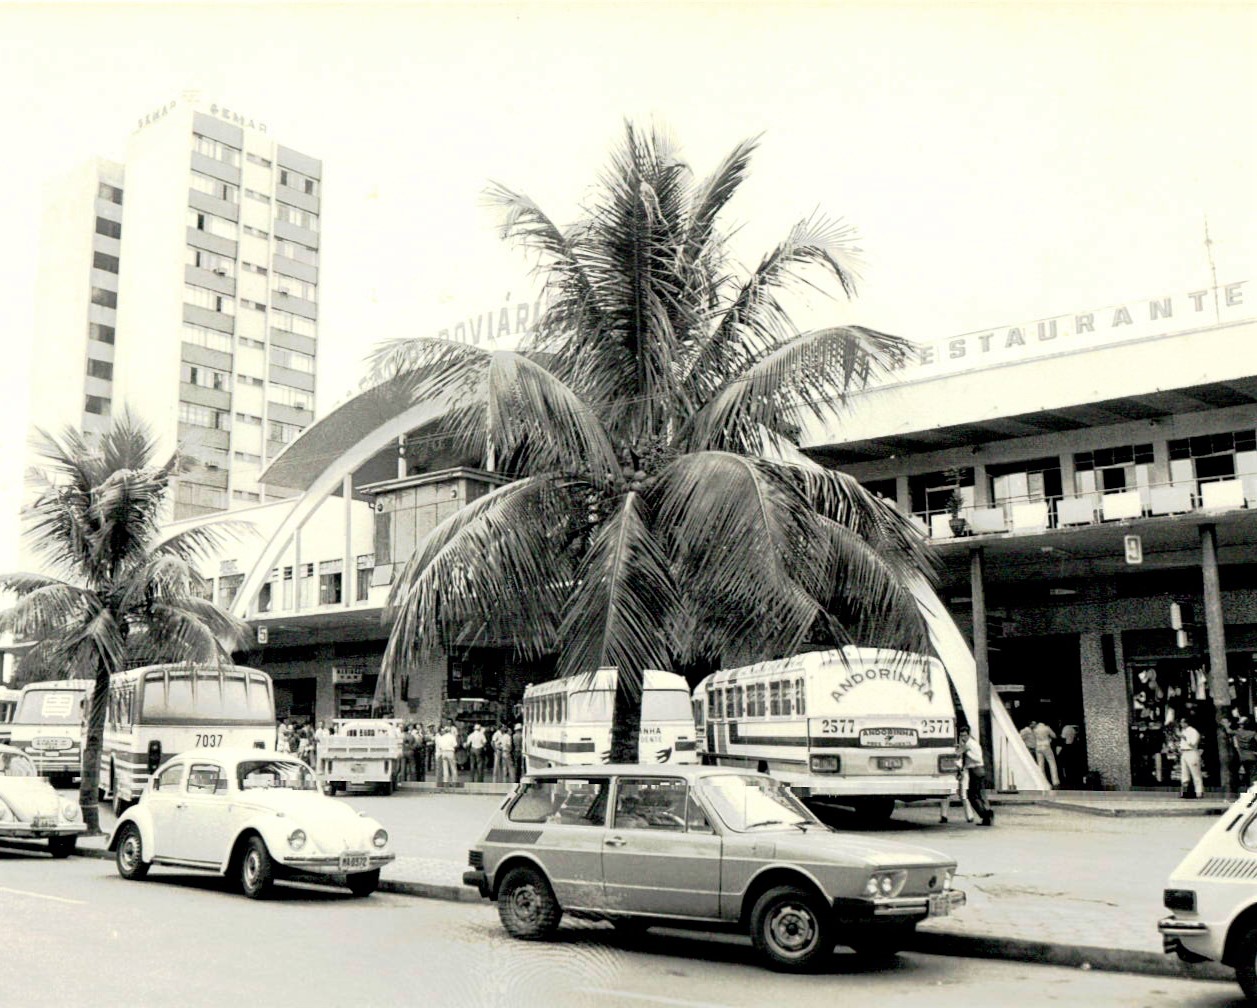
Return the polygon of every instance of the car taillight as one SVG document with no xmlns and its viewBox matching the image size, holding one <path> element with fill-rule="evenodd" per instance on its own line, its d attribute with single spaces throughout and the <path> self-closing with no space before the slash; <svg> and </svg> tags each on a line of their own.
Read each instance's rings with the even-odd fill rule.
<svg viewBox="0 0 1257 1008">
<path fill-rule="evenodd" d="M 814 754 L 810 756 L 810 768 L 812 772 L 819 773 L 838 773 L 841 769 L 841 761 L 839 755 L 827 754 Z"/>
<path fill-rule="evenodd" d="M 149 743 L 147 751 L 147 768 L 150 774 L 157 769 L 161 762 L 162 754 L 162 747 L 160 741 L 154 740 Z"/>
<path fill-rule="evenodd" d="M 956 772 L 959 767 L 959 757 L 954 754 L 939 755 L 938 762 L 938 772 L 944 774 L 951 774 Z"/>
</svg>

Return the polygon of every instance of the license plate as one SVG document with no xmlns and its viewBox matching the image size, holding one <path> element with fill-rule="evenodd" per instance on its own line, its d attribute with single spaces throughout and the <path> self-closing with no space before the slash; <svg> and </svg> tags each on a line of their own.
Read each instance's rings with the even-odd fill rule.
<svg viewBox="0 0 1257 1008">
<path fill-rule="evenodd" d="M 368 858 L 366 854 L 342 854 L 339 859 L 339 868 L 343 871 L 366 869 L 368 866 Z"/>
<path fill-rule="evenodd" d="M 928 911 L 930 917 L 950 915 L 950 902 L 948 898 L 945 894 L 937 894 L 928 896 Z"/>
<path fill-rule="evenodd" d="M 33 828 L 43 828 L 54 827 L 56 824 L 56 816 L 35 816 L 32 820 L 32 824 Z"/>
<path fill-rule="evenodd" d="M 915 747 L 917 743 L 917 732 L 913 729 L 890 728 L 862 729 L 859 738 L 860 746 L 871 747 Z"/>
<path fill-rule="evenodd" d="M 901 757 L 879 757 L 876 761 L 877 767 L 882 770 L 892 771 L 902 769 L 905 763 L 905 759 Z"/>
<path fill-rule="evenodd" d="M 350 764 L 349 772 L 356 774 L 365 774 L 366 769 L 364 764 Z"/>
</svg>

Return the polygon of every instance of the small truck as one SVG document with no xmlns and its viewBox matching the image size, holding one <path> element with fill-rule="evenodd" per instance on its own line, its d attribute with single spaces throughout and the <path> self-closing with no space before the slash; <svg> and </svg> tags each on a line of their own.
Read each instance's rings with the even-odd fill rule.
<svg viewBox="0 0 1257 1008">
<path fill-rule="evenodd" d="M 403 763 L 402 723 L 394 719 L 336 719 L 333 723 L 333 731 L 324 739 L 317 752 L 319 775 L 333 794 L 347 789 L 349 785 L 369 785 L 388 795 L 393 793 L 400 777 Z"/>
</svg>

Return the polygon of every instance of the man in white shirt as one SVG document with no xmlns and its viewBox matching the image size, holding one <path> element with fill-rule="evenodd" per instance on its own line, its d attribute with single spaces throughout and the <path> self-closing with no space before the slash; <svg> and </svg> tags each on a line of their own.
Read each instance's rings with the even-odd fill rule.
<svg viewBox="0 0 1257 1008">
<path fill-rule="evenodd" d="M 993 824 L 993 812 L 986 800 L 985 793 L 985 773 L 983 752 L 980 744 L 967 727 L 961 727 L 958 733 L 958 746 L 962 759 L 962 768 L 967 777 L 965 796 L 974 813 L 985 827 Z"/>
<path fill-rule="evenodd" d="M 1182 798 L 1199 798 L 1203 796 L 1203 776 L 1201 767 L 1200 734 L 1196 728 L 1184 719 L 1179 723 L 1180 781 Z M 1189 795 L 1187 791 L 1189 777 L 1193 788 L 1193 793 Z"/>
<path fill-rule="evenodd" d="M 1051 727 L 1045 722 L 1039 721 L 1034 724 L 1033 731 L 1036 758 L 1040 771 L 1049 777 L 1052 787 L 1059 787 L 1059 778 L 1053 745 L 1057 736 Z"/>
<path fill-rule="evenodd" d="M 437 736 L 435 746 L 437 777 L 438 787 L 448 786 L 457 781 L 457 772 L 455 762 L 455 754 L 457 747 L 457 740 L 452 725 L 446 725 L 443 731 Z"/>
<path fill-rule="evenodd" d="M 468 737 L 468 747 L 470 751 L 470 760 L 471 780 L 476 783 L 483 783 L 485 778 L 487 738 L 480 724 L 475 724 L 472 731 Z"/>
</svg>

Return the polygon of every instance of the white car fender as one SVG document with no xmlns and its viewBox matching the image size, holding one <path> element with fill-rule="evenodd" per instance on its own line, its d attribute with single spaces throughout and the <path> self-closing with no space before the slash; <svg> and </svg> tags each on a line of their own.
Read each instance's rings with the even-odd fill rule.
<svg viewBox="0 0 1257 1008">
<path fill-rule="evenodd" d="M 263 811 L 259 810 L 252 813 L 235 829 L 234 833 L 225 844 L 220 859 L 219 872 L 225 874 L 229 869 L 232 855 L 242 835 L 253 833 L 260 835 L 273 859 L 283 861 L 288 850 L 287 843 L 287 836 L 296 825 L 295 821 L 285 816 L 280 816 L 269 810 Z"/>
<path fill-rule="evenodd" d="M 109 851 L 116 851 L 118 839 L 125 824 L 134 823 L 140 831 L 142 854 L 142 860 L 146 863 L 151 863 L 153 857 L 155 832 L 150 812 L 142 802 L 126 810 L 116 823 L 108 845 Z"/>
</svg>

